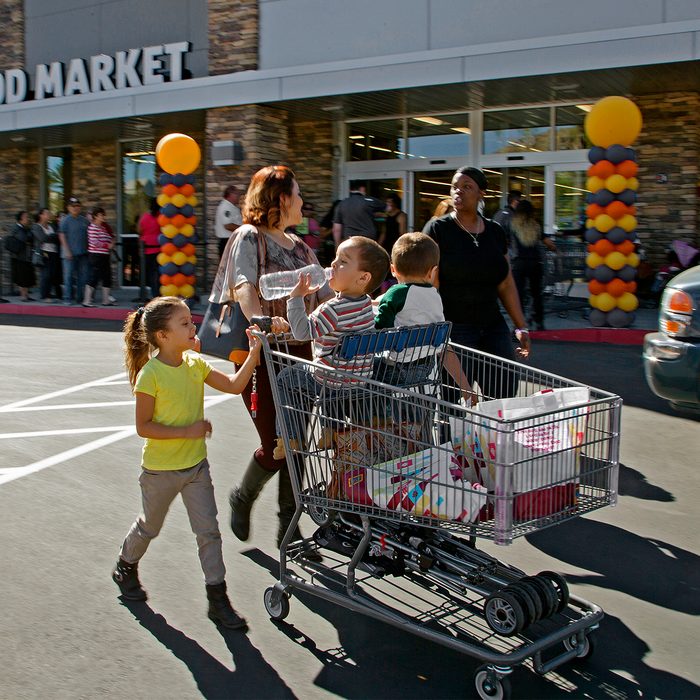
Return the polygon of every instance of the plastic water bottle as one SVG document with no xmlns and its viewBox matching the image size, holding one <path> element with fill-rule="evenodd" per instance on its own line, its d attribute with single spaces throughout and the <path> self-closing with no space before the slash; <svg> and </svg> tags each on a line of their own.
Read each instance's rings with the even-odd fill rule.
<svg viewBox="0 0 700 700">
<path fill-rule="evenodd" d="M 272 300 L 282 298 L 289 295 L 292 290 L 298 283 L 300 274 L 311 274 L 311 286 L 316 287 L 323 286 L 330 277 L 331 273 L 331 268 L 323 268 L 317 264 L 312 264 L 299 269 L 275 272 L 262 275 L 259 280 L 259 287 L 262 297 L 267 300 Z"/>
</svg>

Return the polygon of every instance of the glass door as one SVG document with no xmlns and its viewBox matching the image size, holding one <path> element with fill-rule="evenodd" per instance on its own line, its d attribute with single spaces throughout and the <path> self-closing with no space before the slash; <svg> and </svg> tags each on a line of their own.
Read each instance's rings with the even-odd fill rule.
<svg viewBox="0 0 700 700">
<path fill-rule="evenodd" d="M 550 225 L 549 231 L 558 235 L 581 236 L 585 227 L 586 214 L 585 216 L 587 190 L 586 185 L 586 164 L 579 167 L 569 165 L 553 165 L 548 168 L 548 183 L 551 187 L 552 195 L 547 201 L 547 212 Z"/>
<path fill-rule="evenodd" d="M 530 200 L 536 210 L 536 215 L 540 220 L 544 220 L 545 186 L 545 166 L 528 166 L 524 167 L 484 168 L 489 182 L 489 187 L 485 199 L 485 214 L 487 218 L 492 218 L 498 210 L 507 205 L 507 192 L 518 191 L 522 193 L 524 198 Z"/>
<path fill-rule="evenodd" d="M 383 173 L 379 177 L 372 173 L 366 175 L 353 173 L 348 179 L 345 192 L 349 192 L 350 182 L 354 183 L 365 184 L 367 195 L 386 202 L 387 197 L 391 195 L 399 198 L 399 206 L 405 213 L 407 203 L 405 195 L 406 193 L 404 185 L 405 181 L 405 173 Z M 381 234 L 384 224 L 384 216 L 380 214 L 375 216 L 375 222 L 377 230 L 377 235 Z M 409 217 L 409 231 L 410 229 L 410 215 Z"/>
<path fill-rule="evenodd" d="M 418 171 L 413 173 L 414 192 L 413 201 L 413 229 L 420 232 L 428 221 L 437 214 L 442 215 L 440 210 L 436 211 L 442 201 L 451 201 L 450 194 L 451 181 L 454 174 L 454 169 L 445 170 Z"/>
</svg>

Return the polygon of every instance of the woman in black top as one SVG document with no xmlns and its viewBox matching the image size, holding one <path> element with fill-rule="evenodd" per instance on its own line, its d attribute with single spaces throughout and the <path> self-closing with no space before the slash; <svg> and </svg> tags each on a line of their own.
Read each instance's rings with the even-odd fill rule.
<svg viewBox="0 0 700 700">
<path fill-rule="evenodd" d="M 29 294 L 29 289 L 35 285 L 36 281 L 34 269 L 32 262 L 33 237 L 30 228 L 30 219 L 28 211 L 19 211 L 16 217 L 16 223 L 10 235 L 16 238 L 21 244 L 16 252 L 11 252 L 11 281 L 19 288 L 22 303 L 35 300 Z"/>
<path fill-rule="evenodd" d="M 454 209 L 452 213 L 429 222 L 424 230 L 440 247 L 439 290 L 443 303 L 445 318 L 453 324 L 451 337 L 454 342 L 509 359 L 515 359 L 510 331 L 499 308 L 500 301 L 513 322 L 521 356 L 526 358 L 530 350 L 530 339 L 508 260 L 506 236 L 502 228 L 494 222 L 483 218 L 478 212 L 478 206 L 487 188 L 487 180 L 482 170 L 469 167 L 457 170 L 452 178 L 451 193 Z M 516 388 L 516 374 L 505 370 L 496 372 L 481 362 L 479 367 L 465 367 L 465 372 L 478 382 L 485 395 L 491 398 L 500 398 L 514 395 Z"/>
</svg>

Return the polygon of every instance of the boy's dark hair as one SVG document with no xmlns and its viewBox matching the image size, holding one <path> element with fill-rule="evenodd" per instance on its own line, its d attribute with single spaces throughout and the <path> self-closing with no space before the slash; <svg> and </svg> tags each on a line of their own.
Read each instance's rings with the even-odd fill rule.
<svg viewBox="0 0 700 700">
<path fill-rule="evenodd" d="M 425 234 L 418 232 L 410 232 L 398 237 L 392 249 L 392 262 L 397 272 L 403 276 L 410 277 L 421 277 L 427 275 L 431 269 L 439 264 L 440 252 L 438 245 L 434 240 Z"/>
<path fill-rule="evenodd" d="M 358 250 L 359 256 L 359 268 L 361 272 L 370 272 L 371 278 L 365 291 L 368 295 L 376 290 L 386 278 L 389 271 L 390 261 L 388 254 L 376 241 L 362 236 L 351 236 L 348 240 Z"/>
</svg>

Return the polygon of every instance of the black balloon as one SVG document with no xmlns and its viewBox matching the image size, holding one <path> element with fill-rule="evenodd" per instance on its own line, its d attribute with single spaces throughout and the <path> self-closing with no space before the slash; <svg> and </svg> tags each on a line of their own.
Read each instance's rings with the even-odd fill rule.
<svg viewBox="0 0 700 700">
<path fill-rule="evenodd" d="M 619 278 L 626 282 L 633 281 L 636 277 L 636 268 L 629 265 L 625 265 L 619 270 L 617 274 Z"/>
<path fill-rule="evenodd" d="M 171 203 L 168 203 L 165 207 L 161 208 L 161 212 L 165 217 L 171 218 L 175 216 L 179 211 L 177 207 Z"/>
<path fill-rule="evenodd" d="M 188 204 L 186 204 L 180 209 L 180 213 L 187 218 L 193 216 L 194 210 L 192 206 Z"/>
<path fill-rule="evenodd" d="M 607 189 L 601 189 L 594 193 L 592 197 L 593 203 L 597 204 L 602 207 L 605 207 L 615 200 L 615 195 Z"/>
<path fill-rule="evenodd" d="M 619 164 L 625 160 L 629 159 L 629 153 L 627 148 L 619 144 L 615 144 L 607 148 L 606 152 L 606 159 L 615 164 Z"/>
<path fill-rule="evenodd" d="M 159 183 L 161 186 L 165 186 L 169 184 L 172 184 L 172 176 L 169 174 L 164 172 L 160 175 L 159 179 Z"/>
<path fill-rule="evenodd" d="M 594 279 L 594 272 L 593 268 L 587 267 L 585 269 L 585 279 L 589 281 L 593 279 Z"/>
<path fill-rule="evenodd" d="M 607 325 L 607 314 L 598 309 L 592 309 L 590 313 L 589 319 L 592 325 L 596 327 L 602 327 Z"/>
<path fill-rule="evenodd" d="M 611 268 L 603 264 L 593 268 L 593 278 L 601 283 L 605 284 L 611 281 L 615 276 L 615 272 Z"/>
<path fill-rule="evenodd" d="M 593 165 L 601 160 L 605 159 L 605 155 L 606 153 L 605 149 L 599 146 L 594 146 L 589 150 L 588 157 L 589 160 Z"/>
<path fill-rule="evenodd" d="M 627 159 L 638 163 L 636 151 L 632 148 L 627 148 Z"/>
<path fill-rule="evenodd" d="M 174 175 L 172 180 L 173 184 L 177 187 L 181 187 L 187 183 L 187 176 L 183 174 L 179 173 Z"/>
<path fill-rule="evenodd" d="M 194 274 L 195 268 L 193 264 L 189 262 L 187 262 L 182 265 L 180 270 L 184 275 L 189 276 L 193 274 Z"/>
<path fill-rule="evenodd" d="M 586 242 L 593 244 L 602 239 L 604 235 L 595 228 L 587 228 L 585 234 L 585 238 Z"/>
<path fill-rule="evenodd" d="M 626 205 L 629 206 L 633 205 L 637 199 L 637 195 L 635 191 L 630 189 L 626 189 L 617 195 L 617 199 Z"/>
<path fill-rule="evenodd" d="M 627 232 L 623 229 L 619 227 L 616 227 L 607 232 L 606 236 L 607 240 L 616 245 L 621 243 L 627 239 Z"/>
<path fill-rule="evenodd" d="M 631 325 L 633 317 L 632 314 L 621 309 L 616 308 L 607 313 L 607 321 L 609 325 L 615 328 L 622 328 Z"/>
<path fill-rule="evenodd" d="M 173 262 L 169 262 L 160 267 L 160 273 L 171 276 L 175 274 L 179 271 L 179 267 Z"/>
</svg>

